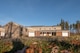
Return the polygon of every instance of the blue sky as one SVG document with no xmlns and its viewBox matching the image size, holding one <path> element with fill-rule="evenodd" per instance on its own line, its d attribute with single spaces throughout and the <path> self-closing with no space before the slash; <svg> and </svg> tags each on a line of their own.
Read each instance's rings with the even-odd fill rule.
<svg viewBox="0 0 80 53">
<path fill-rule="evenodd" d="M 8 22 L 12 21 L 25 26 L 38 25 L 55 25 L 61 22 L 59 21 L 62 19 L 64 19 L 66 21 L 70 22 L 68 23 L 73 23 L 77 20 L 80 20 L 80 0 L 0 0 L 0 24 L 3 25 L 7 23 Z"/>
</svg>

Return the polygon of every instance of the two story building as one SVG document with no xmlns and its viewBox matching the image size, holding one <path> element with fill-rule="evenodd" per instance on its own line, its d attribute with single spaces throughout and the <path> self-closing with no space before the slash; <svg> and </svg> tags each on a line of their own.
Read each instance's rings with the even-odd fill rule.
<svg viewBox="0 0 80 53">
<path fill-rule="evenodd" d="M 29 38 L 30 37 L 41 36 L 59 36 L 68 37 L 70 34 L 69 30 L 63 30 L 62 31 L 61 26 L 29 26 L 31 27 L 27 27 L 28 33 Z"/>
<path fill-rule="evenodd" d="M 68 30 L 63 30 L 62 31 L 61 26 L 27 26 L 27 27 L 17 24 L 13 22 L 9 22 L 9 23 L 5 25 L 2 27 L 0 27 L 0 37 L 13 38 L 26 37 L 34 37 L 47 36 L 59 36 L 66 37 L 70 36 L 70 31 Z"/>
</svg>

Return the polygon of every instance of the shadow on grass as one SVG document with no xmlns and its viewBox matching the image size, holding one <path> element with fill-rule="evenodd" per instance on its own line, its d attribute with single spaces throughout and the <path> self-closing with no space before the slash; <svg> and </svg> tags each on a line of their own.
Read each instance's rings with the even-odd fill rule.
<svg viewBox="0 0 80 53">
<path fill-rule="evenodd" d="M 16 40 L 12 40 L 13 47 L 10 51 L 6 52 L 3 53 L 14 53 L 19 50 L 22 50 L 24 48 L 24 44 L 18 39 L 14 39 Z"/>
</svg>

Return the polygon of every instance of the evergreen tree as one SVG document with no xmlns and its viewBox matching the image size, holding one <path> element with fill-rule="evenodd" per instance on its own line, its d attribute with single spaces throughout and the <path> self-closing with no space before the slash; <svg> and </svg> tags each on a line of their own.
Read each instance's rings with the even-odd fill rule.
<svg viewBox="0 0 80 53">
<path fill-rule="evenodd" d="M 76 24 L 73 23 L 72 26 L 73 26 L 73 30 L 76 30 Z"/>
<path fill-rule="evenodd" d="M 68 30 L 69 30 L 69 23 L 66 21 L 64 25 L 65 25 L 65 29 Z"/>
<path fill-rule="evenodd" d="M 61 19 L 60 25 L 62 29 L 63 31 L 64 29 L 64 24 L 65 24 L 63 19 Z"/>
<path fill-rule="evenodd" d="M 71 31 L 72 28 L 72 24 L 71 23 L 69 27 Z"/>
<path fill-rule="evenodd" d="M 76 29 L 78 35 L 80 32 L 80 21 L 76 21 Z"/>
</svg>

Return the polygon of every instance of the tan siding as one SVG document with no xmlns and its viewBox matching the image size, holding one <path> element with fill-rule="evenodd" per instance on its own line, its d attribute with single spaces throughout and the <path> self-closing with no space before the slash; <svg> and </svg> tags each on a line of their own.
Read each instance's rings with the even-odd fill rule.
<svg viewBox="0 0 80 53">
<path fill-rule="evenodd" d="M 61 30 L 61 27 L 59 26 L 52 26 L 54 27 L 50 26 L 49 27 L 43 26 L 45 27 L 28 27 L 29 30 L 31 31 L 31 30 L 35 31 L 44 30 Z"/>
</svg>

